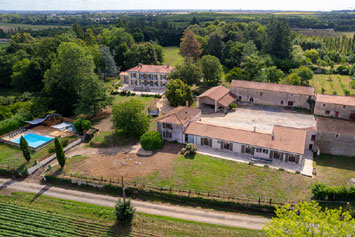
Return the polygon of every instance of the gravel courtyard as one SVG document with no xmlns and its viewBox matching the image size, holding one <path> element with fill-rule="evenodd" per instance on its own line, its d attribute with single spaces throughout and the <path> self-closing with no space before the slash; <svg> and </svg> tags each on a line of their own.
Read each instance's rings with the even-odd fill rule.
<svg viewBox="0 0 355 237">
<path fill-rule="evenodd" d="M 201 121 L 205 123 L 248 130 L 254 130 L 255 126 L 257 132 L 268 133 L 272 133 L 272 129 L 274 125 L 278 125 L 299 128 L 304 128 L 315 127 L 316 125 L 315 117 L 312 115 L 298 113 L 294 111 L 286 110 L 281 108 L 265 106 L 238 106 L 235 112 L 230 112 L 227 114 L 220 113 L 202 114 Z"/>
</svg>

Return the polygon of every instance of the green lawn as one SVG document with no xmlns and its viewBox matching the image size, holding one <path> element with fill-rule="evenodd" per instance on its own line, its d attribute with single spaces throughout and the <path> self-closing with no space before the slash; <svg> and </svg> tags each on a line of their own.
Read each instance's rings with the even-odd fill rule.
<svg viewBox="0 0 355 237">
<path fill-rule="evenodd" d="M 172 187 L 176 189 L 192 190 L 196 191 L 218 193 L 257 200 L 260 197 L 264 200 L 272 199 L 278 202 L 288 202 L 306 200 L 310 200 L 311 196 L 310 187 L 314 182 L 323 182 L 332 185 L 350 185 L 350 178 L 355 176 L 355 158 L 336 157 L 325 155 L 315 162 L 318 172 L 318 177 L 310 178 L 301 175 L 273 169 L 261 167 L 251 166 L 247 164 L 220 159 L 202 155 L 196 155 L 194 159 L 185 159 L 182 155 L 177 159 L 174 167 L 169 176 L 160 175 L 159 171 L 148 177 L 140 177 L 136 179 L 137 183 L 141 183 L 150 184 L 158 187 L 163 186 L 168 188 Z"/>
<path fill-rule="evenodd" d="M 310 82 L 310 85 L 316 88 L 316 93 L 321 95 L 323 87 L 325 91 L 324 94 L 330 94 L 332 95 L 336 93 L 338 95 L 345 95 L 344 91 L 343 87 L 344 88 L 350 91 L 351 95 L 355 95 L 355 90 L 351 88 L 350 83 L 352 80 L 350 76 L 335 75 L 317 74 L 316 74 Z"/>
<path fill-rule="evenodd" d="M 177 47 L 165 47 L 163 48 L 164 60 L 164 64 L 168 64 L 174 67 L 179 63 L 183 62 L 183 58 L 179 53 L 179 48 Z"/>
<path fill-rule="evenodd" d="M 137 213 L 130 229 L 123 230 L 122 227 L 115 227 L 114 208 L 99 206 L 66 200 L 47 197 L 40 195 L 25 193 L 10 193 L 5 190 L 0 190 L 0 210 L 2 203 L 5 211 L 0 211 L 1 223 L 5 220 L 7 225 L 0 225 L 0 233 L 6 228 L 18 229 L 20 232 L 33 230 L 34 231 L 39 231 L 51 223 L 56 219 L 56 224 L 50 229 L 54 229 L 61 224 L 65 225 L 63 232 L 69 232 L 76 223 L 79 227 L 81 223 L 87 227 L 89 231 L 98 230 L 102 232 L 109 232 L 103 236 L 108 235 L 114 231 L 118 234 L 127 233 L 125 234 L 144 236 L 154 235 L 163 236 L 263 236 L 263 232 L 259 231 L 227 227 L 201 223 L 172 218 Z M 20 219 L 21 213 L 29 215 Z M 13 218 L 7 213 L 14 212 Z M 24 222 L 28 223 L 26 228 L 17 228 L 24 227 Z M 41 224 L 36 226 L 36 221 L 41 221 Z M 19 222 L 12 223 L 17 218 Z M 69 234 L 65 236 L 75 236 Z M 33 220 L 28 222 L 26 220 Z"/>
<path fill-rule="evenodd" d="M 23 165 L 27 165 L 25 166 L 30 167 L 34 166 L 35 160 L 41 160 L 45 157 L 49 155 L 48 149 L 52 146 L 54 145 L 52 144 L 36 152 L 31 152 L 32 156 L 31 155 L 31 160 L 28 164 L 26 161 L 23 157 L 22 152 L 19 147 L 12 146 L 2 143 L 0 143 L 0 167 L 8 167 L 12 169 L 16 169 Z M 69 137 L 69 142 L 73 141 L 76 137 Z M 60 141 L 64 140 L 60 137 Z"/>
</svg>

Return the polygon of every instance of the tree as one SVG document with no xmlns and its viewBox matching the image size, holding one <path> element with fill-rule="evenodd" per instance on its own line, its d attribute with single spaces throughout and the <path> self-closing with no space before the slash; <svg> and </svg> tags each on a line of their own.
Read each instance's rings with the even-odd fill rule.
<svg viewBox="0 0 355 237">
<path fill-rule="evenodd" d="M 242 80 L 244 79 L 243 74 L 243 73 L 242 69 L 238 67 L 234 67 L 233 69 L 228 72 L 225 76 L 225 78 L 228 82 L 232 82 L 232 80 Z"/>
<path fill-rule="evenodd" d="M 99 48 L 99 50 L 101 54 L 102 68 L 104 72 L 111 74 L 116 73 L 119 69 L 118 70 L 114 59 L 110 52 L 109 48 L 107 46 L 103 46 Z"/>
<path fill-rule="evenodd" d="M 94 80 L 98 77 L 94 72 L 95 66 L 92 55 L 89 50 L 74 42 L 63 42 L 58 48 L 58 54 L 52 62 L 50 69 L 46 71 L 44 78 L 44 93 L 48 100 L 50 108 L 56 110 L 56 111 L 65 115 L 72 115 L 75 107 L 79 105 L 78 103 L 80 98 L 83 94 L 81 92 L 83 82 L 87 83 L 88 80 Z"/>
<path fill-rule="evenodd" d="M 117 220 L 119 224 L 124 225 L 130 225 L 133 220 L 135 212 L 135 210 L 131 204 L 131 201 L 129 200 L 127 201 L 119 199 L 116 204 L 115 209 L 116 220 Z"/>
<path fill-rule="evenodd" d="M 201 58 L 201 68 L 204 76 L 205 82 L 206 84 L 211 85 L 216 85 L 221 81 L 223 74 L 223 70 L 219 60 L 217 57 L 209 55 L 206 55 Z"/>
<path fill-rule="evenodd" d="M 222 52 L 222 56 L 221 61 L 223 65 L 230 69 L 234 68 L 235 67 L 239 67 L 241 62 L 243 49 L 244 45 L 243 44 L 239 42 L 235 42 L 231 40 L 229 41 L 228 41 Z"/>
<path fill-rule="evenodd" d="M 293 45 L 292 47 L 292 51 L 291 55 L 296 67 L 298 67 L 306 63 L 306 58 L 304 54 L 304 52 L 301 46 L 297 45 Z"/>
<path fill-rule="evenodd" d="M 81 118 L 79 118 L 74 121 L 74 127 L 77 132 L 81 135 L 82 135 L 84 130 L 89 130 L 91 127 L 91 122 L 88 120 L 84 120 Z"/>
<path fill-rule="evenodd" d="M 258 51 L 253 41 L 251 40 L 249 41 L 244 45 L 242 54 L 244 58 L 252 55 L 258 55 Z"/>
<path fill-rule="evenodd" d="M 31 158 L 31 154 L 29 149 L 27 141 L 25 140 L 23 136 L 21 136 L 20 141 L 20 147 L 22 151 L 23 155 L 23 157 L 27 160 L 25 161 L 29 162 Z"/>
<path fill-rule="evenodd" d="M 283 77 L 280 81 L 280 84 L 298 85 L 301 85 L 301 80 L 300 76 L 296 73 L 292 73 L 290 74 L 284 78 Z"/>
<path fill-rule="evenodd" d="M 224 42 L 223 41 L 223 37 L 220 33 L 216 32 L 214 32 L 210 34 L 208 38 L 208 42 L 206 48 L 204 52 L 205 55 L 211 55 L 216 57 L 220 59 L 222 56 L 222 51 L 225 46 Z"/>
<path fill-rule="evenodd" d="M 93 46 L 97 46 L 97 41 L 95 37 L 91 28 L 87 29 L 84 36 L 84 40 L 86 44 L 86 45 L 91 47 Z"/>
<path fill-rule="evenodd" d="M 265 51 L 270 54 L 276 57 L 281 59 L 285 59 L 289 57 L 291 52 L 292 42 L 290 31 L 290 27 L 289 26 L 285 20 L 277 20 L 273 18 L 267 26 L 266 30 L 266 34 Z"/>
<path fill-rule="evenodd" d="M 159 65 L 163 63 L 162 48 L 161 46 L 152 44 L 153 43 L 148 42 L 144 42 L 144 43 L 135 44 L 125 53 L 125 57 L 126 59 L 124 63 L 126 68 L 130 68 L 135 66 L 139 64 L 140 63 L 148 64 Z"/>
<path fill-rule="evenodd" d="M 73 30 L 77 38 L 82 39 L 84 39 L 84 32 L 82 28 L 78 22 L 75 22 L 72 27 Z"/>
<path fill-rule="evenodd" d="M 186 58 L 183 64 L 178 64 L 175 69 L 169 76 L 170 79 L 179 79 L 183 81 L 185 83 L 191 86 L 195 84 L 199 84 L 203 76 L 203 74 L 201 70 L 201 67 L 197 64 L 190 58 Z"/>
<path fill-rule="evenodd" d="M 151 131 L 144 133 L 140 138 L 140 143 L 142 147 L 144 150 L 153 151 L 162 148 L 163 144 L 163 140 L 161 134 L 157 131 Z"/>
<path fill-rule="evenodd" d="M 193 60 L 197 60 L 200 57 L 201 53 L 201 45 L 197 40 L 195 34 L 190 30 L 186 30 L 182 39 L 181 38 L 180 49 L 180 54 L 185 57 L 189 57 L 195 59 Z"/>
<path fill-rule="evenodd" d="M 245 57 L 244 60 L 241 65 L 243 71 L 244 79 L 245 80 L 255 80 L 255 79 L 261 72 L 262 68 L 266 67 L 265 66 L 265 61 L 259 56 L 255 54 L 253 54 L 253 55 Z"/>
<path fill-rule="evenodd" d="M 303 66 L 300 67 L 296 69 L 294 69 L 290 72 L 297 73 L 301 80 L 301 85 L 309 85 L 309 81 L 312 79 L 314 74 L 312 70 L 307 67 Z"/>
<path fill-rule="evenodd" d="M 12 80 L 11 85 L 15 87 L 22 92 L 28 91 L 33 92 L 35 92 L 41 90 L 43 86 L 42 80 L 43 76 L 40 64 L 36 61 L 32 61 L 28 59 L 24 59 L 21 61 L 17 61 L 19 62 L 15 63 L 12 69 L 12 73 L 11 78 Z"/>
<path fill-rule="evenodd" d="M 270 82 L 274 83 L 278 83 L 280 79 L 284 77 L 284 74 L 282 70 L 276 68 L 278 67 L 274 66 L 271 66 L 273 67 L 266 67 L 264 72 L 266 73 L 267 81 Z"/>
<path fill-rule="evenodd" d="M 326 209 L 324 210 L 314 201 L 310 203 L 305 202 L 297 204 L 293 208 L 288 204 L 282 207 L 276 207 L 276 218 L 274 218 L 263 227 L 266 236 L 323 236 L 351 236 L 355 235 L 355 221 L 348 212 L 345 212 L 341 209 Z"/>
<path fill-rule="evenodd" d="M 168 100 L 170 105 L 175 107 L 180 105 L 181 106 L 185 106 L 187 101 L 190 106 L 193 102 L 193 97 L 191 88 L 181 80 L 177 79 L 173 79 L 175 80 L 170 80 L 170 81 L 166 86 L 167 90 L 166 91 L 166 96 Z"/>
<path fill-rule="evenodd" d="M 78 95 L 79 97 L 78 103 L 76 106 L 76 114 L 84 114 L 90 116 L 96 115 L 97 113 L 102 111 L 106 106 L 108 104 L 108 100 L 103 82 L 99 81 L 96 77 L 94 78 L 85 78 L 82 83 L 80 91 Z"/>
<path fill-rule="evenodd" d="M 309 50 L 308 50 L 304 52 L 304 56 L 308 58 L 313 62 L 311 63 L 317 63 L 318 57 L 319 59 L 319 54 L 317 50 L 315 49 L 311 49 Z"/>
<path fill-rule="evenodd" d="M 56 155 L 58 163 L 61 166 L 62 170 L 65 164 L 66 160 L 66 159 L 63 149 L 63 147 L 58 138 L 56 136 L 55 141 L 55 147 Z"/>
<path fill-rule="evenodd" d="M 112 120 L 113 122 L 113 126 L 117 132 L 121 132 L 124 136 L 129 137 L 139 137 L 143 134 L 148 130 L 150 121 L 150 117 L 144 112 L 144 107 L 143 103 L 135 99 L 132 99 L 125 102 L 119 104 L 113 107 L 113 113 L 112 111 L 113 116 Z"/>
</svg>

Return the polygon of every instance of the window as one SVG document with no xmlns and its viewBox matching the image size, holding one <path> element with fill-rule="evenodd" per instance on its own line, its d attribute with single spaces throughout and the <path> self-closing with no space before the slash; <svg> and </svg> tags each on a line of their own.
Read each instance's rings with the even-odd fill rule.
<svg viewBox="0 0 355 237">
<path fill-rule="evenodd" d="M 242 96 L 239 96 L 239 100 L 242 100 Z"/>
<path fill-rule="evenodd" d="M 284 101 L 281 101 L 280 104 L 283 105 Z"/>
<path fill-rule="evenodd" d="M 262 152 L 262 148 L 256 148 L 256 152 L 259 153 L 261 153 Z"/>
<path fill-rule="evenodd" d="M 336 134 L 335 137 L 338 138 L 341 136 L 338 134 Z"/>
<path fill-rule="evenodd" d="M 269 150 L 268 149 L 264 149 L 261 151 L 265 154 L 268 154 L 269 152 Z"/>
<path fill-rule="evenodd" d="M 312 135 L 311 137 L 311 141 L 315 141 L 316 135 Z"/>
<path fill-rule="evenodd" d="M 164 123 L 163 124 L 163 128 L 173 129 L 172 128 L 172 124 Z"/>
<path fill-rule="evenodd" d="M 323 107 L 327 106 L 325 105 L 327 104 L 323 104 Z"/>
<path fill-rule="evenodd" d="M 201 145 L 210 146 L 211 148 L 212 144 L 212 139 L 206 138 L 201 138 Z"/>
<path fill-rule="evenodd" d="M 343 105 L 343 109 L 346 109 L 346 105 Z"/>
<path fill-rule="evenodd" d="M 167 138 L 171 138 L 172 137 L 172 133 L 167 131 L 164 131 L 163 134 L 164 137 Z"/>
<path fill-rule="evenodd" d="M 330 114 L 330 112 L 331 111 L 327 110 L 326 109 L 325 114 Z"/>
<path fill-rule="evenodd" d="M 232 143 L 224 142 L 222 140 L 222 148 L 228 150 L 232 150 L 233 144 Z"/>
<path fill-rule="evenodd" d="M 260 96 L 263 96 L 263 92 L 260 92 Z"/>
</svg>

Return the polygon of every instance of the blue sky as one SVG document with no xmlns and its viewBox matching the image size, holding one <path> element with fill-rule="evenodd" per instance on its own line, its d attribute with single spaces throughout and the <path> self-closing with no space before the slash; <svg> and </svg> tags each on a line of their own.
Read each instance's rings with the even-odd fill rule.
<svg viewBox="0 0 355 237">
<path fill-rule="evenodd" d="M 274 9 L 279 10 L 310 10 L 308 11 L 321 10 L 326 11 L 330 10 L 351 9 L 355 9 L 355 0 L 280 0 L 0 0 L 0 9 L 3 10 L 109 10 L 146 9 L 241 9 L 245 10 L 252 9 L 270 10 Z"/>
</svg>

